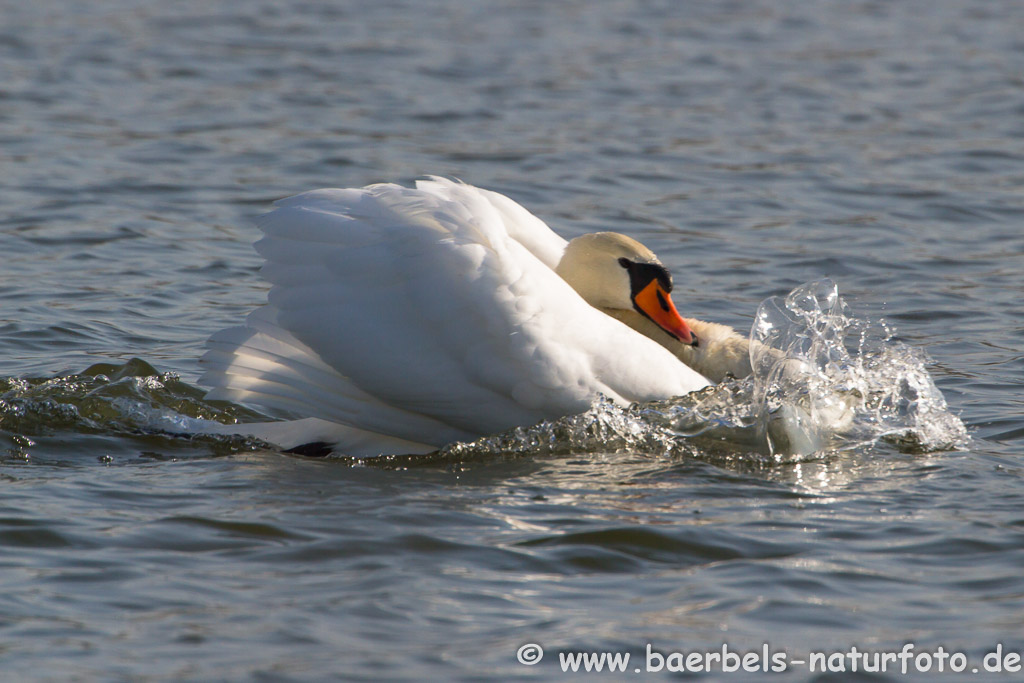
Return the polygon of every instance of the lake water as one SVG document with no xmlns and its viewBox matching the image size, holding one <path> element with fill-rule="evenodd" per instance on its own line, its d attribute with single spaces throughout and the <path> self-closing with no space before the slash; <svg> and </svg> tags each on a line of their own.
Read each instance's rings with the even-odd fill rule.
<svg viewBox="0 0 1024 683">
<path fill-rule="evenodd" d="M 965 678 L 1015 680 L 1020 674 L 985 674 L 988 652 L 1024 653 L 1024 66 L 1024 4 L 1015 1 L 713 2 L 355 1 L 2 2 L 0 6 L 0 475 L 0 669 L 5 680 L 497 680 L 563 678 L 559 654 L 631 653 L 626 679 L 647 677 L 647 644 L 674 666 L 676 652 L 784 653 L 791 663 L 775 680 L 840 680 L 810 669 L 811 653 L 897 652 L 912 642 L 911 672 L 859 673 L 859 680 L 934 680 L 938 648 L 963 655 Z M 207 336 L 238 321 L 264 299 L 251 220 L 278 198 L 311 188 L 412 180 L 427 173 L 449 175 L 510 195 L 568 237 L 604 228 L 626 232 L 650 245 L 676 274 L 675 302 L 683 313 L 749 330 L 759 303 L 805 282 L 831 277 L 856 315 L 891 324 L 900 343 L 928 354 L 930 374 L 971 435 L 956 448 L 917 452 L 881 441 L 791 460 L 720 456 L 696 446 L 683 455 L 594 447 L 355 462 L 294 457 L 237 443 L 163 436 L 138 430 L 139 412 L 253 416 L 241 407 L 204 404 L 197 361 Z M 760 680 L 763 673 L 723 673 L 720 661 L 711 680 Z"/>
</svg>

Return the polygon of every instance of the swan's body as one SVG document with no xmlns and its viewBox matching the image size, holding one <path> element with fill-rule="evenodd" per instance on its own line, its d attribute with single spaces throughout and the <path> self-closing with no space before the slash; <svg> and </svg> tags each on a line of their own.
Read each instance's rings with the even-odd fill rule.
<svg viewBox="0 0 1024 683">
<path fill-rule="evenodd" d="M 684 346 L 697 360 L 711 350 L 715 329 L 695 320 L 697 347 L 668 297 L 672 282 L 654 255 L 630 238 L 604 232 L 568 243 L 525 209 L 501 194 L 437 178 L 408 189 L 394 185 L 312 191 L 283 200 L 258 222 L 265 235 L 255 247 L 267 259 L 261 274 L 272 284 L 267 305 L 251 314 L 244 325 L 225 330 L 211 337 L 202 381 L 214 387 L 208 397 L 255 404 L 296 420 L 224 427 L 224 431 L 254 435 L 285 448 L 320 441 L 350 455 L 427 452 L 445 444 L 586 410 L 601 394 L 620 404 L 682 395 L 709 385 L 709 380 L 677 358 Z"/>
</svg>

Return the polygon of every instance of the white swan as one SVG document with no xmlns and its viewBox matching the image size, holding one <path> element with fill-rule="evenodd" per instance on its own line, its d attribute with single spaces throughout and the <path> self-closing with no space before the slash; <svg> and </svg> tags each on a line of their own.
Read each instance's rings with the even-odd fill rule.
<svg viewBox="0 0 1024 683">
<path fill-rule="evenodd" d="M 671 279 L 653 253 L 631 238 L 613 233 L 586 235 L 568 243 L 522 207 L 504 195 L 436 177 L 407 188 L 391 184 L 307 192 L 278 202 L 258 223 L 265 235 L 255 246 L 266 261 L 261 273 L 271 284 L 267 305 L 251 313 L 244 325 L 223 330 L 209 339 L 202 382 L 214 387 L 207 397 L 257 405 L 297 420 L 222 426 L 218 431 L 253 435 L 288 449 L 315 441 L 352 456 L 428 452 L 446 444 L 586 410 L 600 394 L 622 404 L 681 395 L 707 386 L 710 381 L 680 359 L 718 379 L 726 373 L 743 374 L 745 341 L 723 326 L 681 319 L 670 299 Z"/>
</svg>

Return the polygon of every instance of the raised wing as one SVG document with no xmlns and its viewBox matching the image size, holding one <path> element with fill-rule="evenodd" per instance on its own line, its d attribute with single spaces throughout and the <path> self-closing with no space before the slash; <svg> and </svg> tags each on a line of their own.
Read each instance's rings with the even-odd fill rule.
<svg viewBox="0 0 1024 683">
<path fill-rule="evenodd" d="M 658 345 L 589 306 L 552 270 L 566 242 L 512 200 L 466 185 L 435 179 L 413 189 L 392 185 L 310 191 L 282 201 L 257 223 L 266 234 L 255 247 L 267 259 L 262 273 L 272 285 L 268 306 L 251 315 L 245 326 L 215 335 L 205 360 L 211 369 L 203 379 L 220 387 L 218 395 L 333 421 L 405 439 L 434 445 L 585 410 L 599 393 L 621 402 L 668 396 L 690 390 L 699 378 Z"/>
</svg>

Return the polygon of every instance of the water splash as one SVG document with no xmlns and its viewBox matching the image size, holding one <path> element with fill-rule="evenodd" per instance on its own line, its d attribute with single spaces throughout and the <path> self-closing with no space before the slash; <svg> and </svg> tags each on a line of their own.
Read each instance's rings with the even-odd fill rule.
<svg viewBox="0 0 1024 683">
<path fill-rule="evenodd" d="M 447 448 L 446 452 L 460 456 L 483 452 L 555 452 L 629 450 L 655 454 L 711 454 L 766 456 L 772 461 L 795 460 L 824 452 L 853 449 L 884 440 L 905 452 L 926 452 L 960 447 L 967 442 L 966 428 L 950 410 L 928 371 L 925 354 L 894 339 L 894 332 L 883 322 L 854 317 L 832 281 L 823 280 L 796 287 L 788 296 L 768 299 L 759 306 L 749 337 L 752 374 L 674 399 L 621 408 L 603 400 L 586 413 Z"/>
<path fill-rule="evenodd" d="M 770 298 L 759 306 L 750 335 L 754 407 L 758 410 L 757 426 L 770 452 L 808 452 L 826 447 L 852 447 L 877 440 L 885 440 L 907 451 L 929 451 L 953 448 L 966 442 L 966 428 L 952 412 L 928 371 L 926 354 L 894 339 L 894 332 L 885 322 L 853 317 L 831 279 L 801 285 L 784 298 Z M 779 442 L 779 437 L 790 437 L 789 445 Z"/>
<path fill-rule="evenodd" d="M 9 456 L 25 457 L 34 439 L 58 433 L 148 435 L 159 433 L 182 433 L 186 427 L 207 421 L 232 422 L 239 418 L 250 419 L 262 417 L 239 406 L 215 406 L 203 400 L 204 391 L 180 381 L 175 373 L 161 373 L 141 359 L 132 359 L 122 364 L 97 363 L 79 374 L 46 378 L 0 378 L 0 430 L 10 436 Z M 210 441 L 237 450 L 246 448 L 245 440 L 210 437 Z"/>
<path fill-rule="evenodd" d="M 581 453 L 633 451 L 649 454 L 670 455 L 697 455 L 697 446 L 653 421 L 639 407 L 623 408 L 603 397 L 584 413 L 544 422 L 526 427 L 518 427 L 505 432 L 464 443 L 453 443 L 441 449 L 440 454 L 457 459 L 465 459 L 482 455 L 541 455 Z"/>
</svg>

